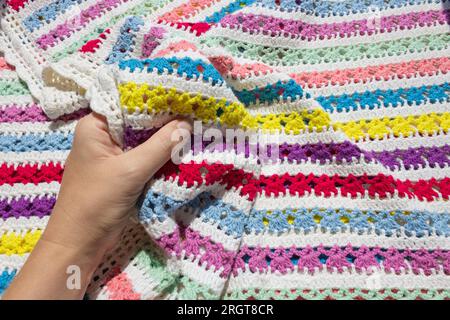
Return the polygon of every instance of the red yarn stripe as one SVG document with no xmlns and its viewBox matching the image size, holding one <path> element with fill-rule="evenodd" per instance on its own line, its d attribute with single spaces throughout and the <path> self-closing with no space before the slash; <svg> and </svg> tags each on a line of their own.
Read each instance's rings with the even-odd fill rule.
<svg viewBox="0 0 450 320">
<path fill-rule="evenodd" d="M 98 36 L 98 38 L 91 40 L 87 42 L 81 47 L 79 51 L 85 53 L 89 52 L 91 53 L 95 53 L 95 52 L 100 46 L 103 41 L 104 40 L 105 40 L 110 33 L 110 29 L 105 29 L 105 31 Z"/>
<path fill-rule="evenodd" d="M 22 7 L 23 9 L 24 5 L 30 0 L 7 0 L 7 5 L 9 6 L 16 11 L 19 11 Z"/>
<path fill-rule="evenodd" d="M 251 173 L 236 168 L 231 164 L 219 164 L 193 163 L 174 165 L 170 163 L 159 171 L 158 175 L 166 180 L 177 178 L 179 185 L 186 183 L 188 187 L 193 187 L 195 182 L 200 185 L 210 185 L 219 182 L 228 189 L 239 188 L 242 196 L 248 195 L 251 202 L 256 196 L 264 191 L 266 195 L 296 195 L 303 196 L 310 193 L 327 197 L 336 196 L 340 193 L 342 196 L 357 197 L 368 192 L 370 197 L 387 198 L 396 194 L 403 198 L 411 198 L 415 197 L 422 201 L 430 201 L 437 200 L 440 193 L 444 199 L 448 199 L 450 195 L 450 178 L 413 181 L 395 179 L 389 175 L 379 174 L 375 176 L 364 175 L 358 176 L 351 175 L 345 176 L 312 175 L 314 174 L 305 175 L 301 173 L 294 175 L 288 174 L 256 177 Z"/>
<path fill-rule="evenodd" d="M 6 184 L 23 183 L 23 184 L 30 183 L 34 183 L 34 184 L 47 182 L 47 183 L 55 181 L 61 182 L 63 171 L 63 166 L 58 163 L 41 164 L 39 167 L 38 164 L 34 164 L 18 165 L 15 169 L 14 165 L 3 163 L 0 167 L 0 185 Z"/>
</svg>

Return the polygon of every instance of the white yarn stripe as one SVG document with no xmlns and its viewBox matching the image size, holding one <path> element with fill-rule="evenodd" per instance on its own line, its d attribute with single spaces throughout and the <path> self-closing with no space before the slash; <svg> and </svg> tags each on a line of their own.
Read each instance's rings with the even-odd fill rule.
<svg viewBox="0 0 450 320">
<path fill-rule="evenodd" d="M 202 53 L 196 50 L 188 49 L 180 51 L 174 51 L 173 49 L 169 49 L 168 48 L 169 52 L 163 53 L 163 51 L 168 50 L 163 46 L 171 46 L 178 41 L 187 40 L 184 38 L 174 37 L 173 39 L 172 37 L 165 40 L 165 42 L 160 45 L 155 49 L 155 53 L 152 53 L 152 58 L 167 58 L 172 57 L 182 59 L 188 57 L 194 60 L 200 60 L 205 63 L 210 64 L 210 62 L 206 56 Z M 188 35 L 185 36 L 189 37 Z"/>
<path fill-rule="evenodd" d="M 293 144 L 295 143 L 300 144 L 306 144 L 329 143 L 338 143 L 342 142 L 349 141 L 348 137 L 344 133 L 340 131 L 336 131 L 331 127 L 330 127 L 318 132 L 315 129 L 311 130 L 302 130 L 298 135 L 282 133 L 278 134 L 274 134 L 266 133 L 262 130 L 256 131 L 259 141 L 266 143 L 276 143 L 280 144 L 284 143 Z"/>
<path fill-rule="evenodd" d="M 0 254 L 0 274 L 3 270 L 7 269 L 10 271 L 15 270 L 19 271 L 22 267 L 29 255 L 29 253 L 26 253 L 22 255 L 18 255 L 16 254 L 12 255 Z"/>
<path fill-rule="evenodd" d="M 259 170 L 254 169 L 258 169 L 257 158 L 253 156 L 247 158 L 242 154 L 237 154 L 233 151 L 215 152 L 199 152 L 198 154 L 194 155 L 192 151 L 191 151 L 181 159 L 182 163 L 188 163 L 193 161 L 196 163 L 200 163 L 205 160 L 208 163 L 215 163 L 219 162 L 225 164 L 233 164 L 236 169 L 241 169 L 248 172 L 251 172 L 257 175 Z"/>
<path fill-rule="evenodd" d="M 176 88 L 178 92 L 188 92 L 198 94 L 202 94 L 204 98 L 215 97 L 216 99 L 220 99 L 224 98 L 231 102 L 240 102 L 227 85 L 223 84 L 212 85 L 212 79 L 207 79 L 203 80 L 203 76 L 201 74 L 198 78 L 194 75 L 192 79 L 188 79 L 186 74 L 182 77 L 176 75 L 170 74 L 166 71 L 160 75 L 155 71 L 148 74 L 146 71 L 133 73 L 125 70 L 120 70 L 118 76 L 119 82 L 127 82 L 132 81 L 138 83 L 143 83 L 147 84 L 151 87 L 162 86 L 166 88 Z"/>
<path fill-rule="evenodd" d="M 8 134 L 20 136 L 26 134 L 44 134 L 53 133 L 68 134 L 73 132 L 77 123 L 77 120 L 72 120 L 67 122 L 62 121 L 44 122 L 35 122 L 13 123 L 0 123 L 0 132 L 3 134 Z"/>
<path fill-rule="evenodd" d="M 416 169 L 407 169 L 403 166 L 395 170 L 391 170 L 376 161 L 364 162 L 364 157 L 351 163 L 347 163 L 339 164 L 334 161 L 323 164 L 319 162 L 306 161 L 296 162 L 279 161 L 278 163 L 263 165 L 260 174 L 267 176 L 275 174 L 282 175 L 286 173 L 293 175 L 300 173 L 307 175 L 310 174 L 321 175 L 325 174 L 331 176 L 336 174 L 340 176 L 347 176 L 351 174 L 359 176 L 364 174 L 375 175 L 381 173 L 385 175 L 390 175 L 396 179 L 417 181 L 421 179 L 441 179 L 450 176 L 450 168 L 447 164 L 443 169 L 438 166 L 433 168 L 429 166 L 423 167 Z"/>
<path fill-rule="evenodd" d="M 262 104 L 257 98 L 257 103 L 252 103 L 245 108 L 249 113 L 249 114 L 254 116 L 261 115 L 285 113 L 298 112 L 304 110 L 311 110 L 315 109 L 322 108 L 320 104 L 315 100 L 311 98 L 301 98 L 297 96 L 297 100 L 292 100 L 289 96 L 287 100 L 279 96 L 278 101 L 271 104 L 267 101 Z"/>
<path fill-rule="evenodd" d="M 314 275 L 296 270 L 283 275 L 278 272 L 261 274 L 253 273 L 249 270 L 240 273 L 229 281 L 228 292 L 253 288 L 266 289 L 281 289 L 304 288 L 312 289 L 335 288 L 345 288 L 376 289 L 391 288 L 414 289 L 440 289 L 450 287 L 450 277 L 442 272 L 437 273 L 427 276 L 423 274 L 403 274 L 388 273 L 384 271 L 375 270 L 372 274 L 351 270 L 340 273 L 336 272 L 331 273 L 324 269 L 320 270 L 315 270 Z"/>
<path fill-rule="evenodd" d="M 28 217 L 21 217 L 17 218 L 13 217 L 2 220 L 3 221 L 0 227 L 0 236 L 3 234 L 15 233 L 16 234 L 24 235 L 29 232 L 32 232 L 38 230 L 44 230 L 49 220 L 49 216 L 45 216 L 41 218 L 34 216 Z"/>
<path fill-rule="evenodd" d="M 0 94 L 0 105 L 10 105 L 15 104 L 24 105 L 34 103 L 34 100 L 30 93 L 26 95 L 13 95 L 1 96 Z"/>
<path fill-rule="evenodd" d="M 318 16 L 299 11 L 285 11 L 273 9 L 259 5 L 246 6 L 238 12 L 242 13 L 258 15 L 265 15 L 285 19 L 296 20 L 300 20 L 307 23 L 322 24 L 328 23 L 329 24 L 350 21 L 357 20 L 378 18 L 378 14 L 385 16 L 399 15 L 412 12 L 420 12 L 432 10 L 441 10 L 449 7 L 448 2 L 444 3 L 431 3 L 415 5 L 407 5 L 402 7 L 392 8 L 388 8 L 380 10 L 375 8 L 368 12 L 337 16 L 332 15 L 325 17 Z"/>
<path fill-rule="evenodd" d="M 268 72 L 265 74 L 262 73 L 257 75 L 252 73 L 251 77 L 242 77 L 238 74 L 235 80 L 232 76 L 226 76 L 226 81 L 236 90 L 240 91 L 247 90 L 252 90 L 257 88 L 261 88 L 275 83 L 278 81 L 288 81 L 292 79 L 288 74 L 274 71 L 272 72 Z"/>
<path fill-rule="evenodd" d="M 44 164 L 57 163 L 63 165 L 69 153 L 68 149 L 63 151 L 39 151 L 19 152 L 21 153 L 13 152 L 0 152 L 0 165 L 4 164 L 13 165 L 16 169 L 19 165 L 34 164 L 38 164 L 38 167 L 40 167 Z"/>
<path fill-rule="evenodd" d="M 19 79 L 18 75 L 17 74 L 14 70 L 4 69 L 0 69 L 0 79 L 3 81 L 18 81 Z"/>
<path fill-rule="evenodd" d="M 308 195 L 299 197 L 290 195 L 279 195 L 278 197 L 272 196 L 270 197 L 261 195 L 256 198 L 253 209 L 258 210 L 270 210 L 294 208 L 306 208 L 310 209 L 318 207 L 323 208 L 340 209 L 338 208 L 368 210 L 393 210 L 412 211 L 416 210 L 425 211 L 429 211 L 439 213 L 446 213 L 450 212 L 450 204 L 448 201 L 441 199 L 430 202 L 424 201 L 419 201 L 418 199 L 400 198 L 397 194 L 384 199 L 377 197 L 361 196 L 357 198 L 345 197 L 340 195 L 328 197 L 313 195 Z"/>
<path fill-rule="evenodd" d="M 362 234 L 348 230 L 333 233 L 318 229 L 312 232 L 306 233 L 304 231 L 298 232 L 290 230 L 279 235 L 267 232 L 258 234 L 243 234 L 243 243 L 250 247 L 254 247 L 258 246 L 275 248 L 280 246 L 288 248 L 293 246 L 300 247 L 312 246 L 313 247 L 322 245 L 331 247 L 335 245 L 344 247 L 351 243 L 351 245 L 356 247 L 365 246 L 386 248 L 393 247 L 400 249 L 411 249 L 415 250 L 423 248 L 439 248 L 443 250 L 450 250 L 450 244 L 449 238 L 435 235 L 420 237 L 405 235 L 404 230 L 401 231 L 402 236 L 388 236 L 381 234 L 377 234 L 373 231 L 368 231 Z"/>
<path fill-rule="evenodd" d="M 29 183 L 26 184 L 18 183 L 11 185 L 8 184 L 0 185 L 0 199 L 9 199 L 18 198 L 22 196 L 32 199 L 46 195 L 52 196 L 56 196 L 59 192 L 60 184 L 59 182 L 54 181 L 49 183 L 41 183 L 37 184 Z"/>
<path fill-rule="evenodd" d="M 29 111 L 26 109 L 29 109 L 33 107 L 39 107 L 39 105 L 35 103 L 31 103 L 19 104 L 14 101 L 9 104 L 4 105 L 0 105 L 0 110 L 5 109 L 9 106 L 13 106 L 16 108 L 20 109 L 24 111 Z"/>
<path fill-rule="evenodd" d="M 321 39 L 309 40 L 304 40 L 299 37 L 293 38 L 285 36 L 281 36 L 275 37 L 271 35 L 265 35 L 260 31 L 244 32 L 240 26 L 234 29 L 219 26 L 211 28 L 208 32 L 208 37 L 220 37 L 227 38 L 247 43 L 272 47 L 279 48 L 302 49 L 306 48 L 311 49 L 315 49 L 365 44 L 369 43 L 371 44 L 379 42 L 391 41 L 425 35 L 434 35 L 447 33 L 449 26 L 446 24 L 442 25 L 438 25 L 422 27 L 410 30 L 409 29 L 393 31 L 388 33 L 375 33 L 369 36 L 365 36 L 334 37 L 330 39 L 326 38 L 322 40 Z"/>
<path fill-rule="evenodd" d="M 429 136 L 422 136 L 418 134 L 407 137 L 396 137 L 392 135 L 384 138 L 380 140 L 361 140 L 355 143 L 363 150 L 372 151 L 392 151 L 397 149 L 404 150 L 409 148 L 430 147 L 439 147 L 444 146 L 450 144 L 450 135 L 440 132 Z"/>
<path fill-rule="evenodd" d="M 418 105 L 415 103 L 411 105 L 406 104 L 402 106 L 392 107 L 393 106 L 386 107 L 382 106 L 371 110 L 367 109 L 359 109 L 355 111 L 330 112 L 329 115 L 332 122 L 346 122 L 387 117 L 391 118 L 398 116 L 404 117 L 434 113 L 445 113 L 450 111 L 450 102 L 440 102 L 432 103 L 428 102 L 423 104 Z"/>
</svg>

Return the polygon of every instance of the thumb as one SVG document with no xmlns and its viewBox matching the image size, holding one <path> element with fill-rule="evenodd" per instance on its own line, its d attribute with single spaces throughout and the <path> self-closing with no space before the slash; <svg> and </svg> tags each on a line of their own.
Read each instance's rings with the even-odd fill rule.
<svg viewBox="0 0 450 320">
<path fill-rule="evenodd" d="M 157 172 L 170 158 L 173 147 L 179 143 L 182 136 L 192 131 L 192 126 L 187 120 L 173 120 L 165 125 L 150 137 L 147 141 L 133 149 L 123 154 L 126 165 L 136 171 L 137 175 L 141 176 L 147 180 Z"/>
</svg>

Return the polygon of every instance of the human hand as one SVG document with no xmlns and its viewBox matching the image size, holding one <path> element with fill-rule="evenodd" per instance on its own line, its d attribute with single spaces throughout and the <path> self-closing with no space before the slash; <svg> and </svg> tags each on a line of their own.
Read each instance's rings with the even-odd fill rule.
<svg viewBox="0 0 450 320">
<path fill-rule="evenodd" d="M 65 246 L 96 245 L 100 251 L 104 251 L 114 246 L 134 207 L 138 198 L 147 182 L 162 165 L 169 160 L 172 148 L 178 141 L 173 135 L 177 135 L 177 129 L 191 130 L 190 124 L 185 121 L 175 120 L 169 123 L 154 134 L 148 141 L 125 153 L 112 139 L 108 132 L 107 123 L 103 116 L 92 113 L 79 121 L 76 128 L 72 149 L 67 159 L 59 195 L 52 216 L 52 221 L 42 238 L 58 242 Z"/>
<path fill-rule="evenodd" d="M 127 223 L 138 199 L 148 181 L 164 163 L 168 162 L 173 147 L 178 143 L 180 135 L 192 130 L 191 124 L 183 120 L 174 120 L 165 125 L 144 143 L 126 153 L 114 142 L 109 134 L 106 119 L 100 115 L 92 113 L 79 121 L 76 127 L 72 149 L 66 161 L 64 173 L 59 194 L 48 224 L 41 238 L 26 264 L 4 296 L 10 298 L 22 298 L 25 291 L 30 298 L 30 290 L 42 290 L 42 286 L 35 284 L 27 290 L 27 284 L 36 280 L 32 270 L 40 269 L 45 265 L 66 278 L 66 266 L 72 263 L 81 267 L 83 273 L 82 286 L 86 287 L 92 274 L 107 250 L 115 246 L 123 229 Z M 81 298 L 84 290 L 74 294 L 58 286 L 58 280 L 54 280 L 51 275 L 47 282 L 56 286 L 46 294 L 41 291 L 38 295 L 31 298 L 53 298 L 59 290 L 58 298 Z"/>
</svg>

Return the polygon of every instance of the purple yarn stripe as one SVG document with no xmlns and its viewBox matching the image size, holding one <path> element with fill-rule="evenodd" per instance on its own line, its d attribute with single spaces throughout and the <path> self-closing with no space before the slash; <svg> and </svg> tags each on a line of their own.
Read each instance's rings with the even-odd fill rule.
<svg viewBox="0 0 450 320">
<path fill-rule="evenodd" d="M 434 10 L 423 12 L 414 12 L 401 15 L 382 17 L 374 23 L 374 19 L 364 19 L 345 22 L 327 24 L 309 24 L 299 20 L 295 20 L 283 19 L 269 16 L 238 13 L 233 15 L 227 15 L 219 22 L 230 27 L 242 27 L 244 31 L 261 31 L 265 34 L 280 33 L 288 33 L 308 40 L 312 40 L 333 37 L 343 37 L 351 35 L 357 35 L 372 34 L 378 30 L 382 32 L 389 32 L 400 29 L 403 30 L 426 26 L 432 26 L 436 24 L 450 24 L 450 10 Z"/>
<path fill-rule="evenodd" d="M 442 168 L 450 164 L 450 145 L 438 147 L 425 147 L 409 148 L 404 150 L 400 150 L 376 152 L 369 152 L 361 150 L 358 146 L 349 142 L 325 144 L 323 143 L 301 145 L 297 144 L 284 144 L 280 145 L 279 156 L 280 160 L 286 157 L 290 162 L 306 160 L 317 161 L 323 164 L 328 160 L 330 161 L 334 158 L 341 163 L 344 159 L 348 162 L 354 158 L 358 158 L 363 154 L 367 160 L 375 160 L 392 170 L 401 166 L 402 161 L 406 169 L 415 168 L 416 170 L 420 166 L 424 166 L 428 163 L 432 168 L 437 166 Z M 136 146 L 148 139 L 157 129 L 152 129 L 138 130 L 128 127 L 125 131 L 125 144 L 128 149 Z M 243 146 L 235 146 L 235 150 L 240 154 L 250 155 L 250 147 L 248 143 Z M 203 143 L 201 148 L 197 146 L 194 149 L 196 153 L 201 152 L 209 143 Z M 215 145 L 215 150 L 222 151 L 224 147 L 224 143 L 219 143 Z"/>
<path fill-rule="evenodd" d="M 7 199 L 0 199 L 0 217 L 4 219 L 11 218 L 28 217 L 35 216 L 41 218 L 50 214 L 57 198 L 53 196 L 47 197 L 37 197 L 33 199 L 30 199 L 26 197 L 22 197 L 9 200 Z"/>
<path fill-rule="evenodd" d="M 125 149 L 132 148 L 133 148 L 139 145 L 144 142 L 154 134 L 158 129 L 159 128 L 145 129 L 133 129 L 132 127 L 128 127 L 125 129 L 124 136 L 124 145 Z"/>
<path fill-rule="evenodd" d="M 41 107 L 35 104 L 32 104 L 26 107 L 15 105 L 8 105 L 0 107 L 0 123 L 23 122 L 47 122 L 52 120 L 47 117 Z M 89 113 L 91 111 L 88 109 L 80 109 L 73 113 L 61 116 L 58 120 L 67 121 L 79 119 Z"/>
<path fill-rule="evenodd" d="M 359 269 L 374 267 L 382 269 L 400 271 L 410 265 L 415 273 L 423 271 L 427 274 L 442 267 L 446 273 L 450 272 L 450 252 L 446 250 L 436 250 L 431 252 L 425 249 L 415 250 L 400 250 L 392 247 L 385 250 L 375 247 L 362 246 L 358 248 L 351 245 L 344 247 L 335 246 L 331 248 L 320 246 L 314 248 L 309 246 L 301 248 L 285 247 L 270 248 L 266 247 L 242 247 L 237 251 L 226 250 L 222 244 L 211 241 L 209 237 L 204 237 L 197 231 L 190 228 L 177 228 L 175 232 L 164 235 L 156 241 L 168 254 L 175 255 L 179 258 L 192 260 L 193 257 L 199 258 L 198 265 L 206 265 L 207 270 L 212 267 L 216 270 L 222 270 L 220 277 L 227 278 L 231 272 L 236 272 L 240 270 L 244 270 L 246 265 L 250 267 L 252 272 L 273 272 L 277 270 L 284 273 L 297 266 L 303 269 L 313 270 L 324 266 L 341 270 L 352 265 Z"/>
</svg>

